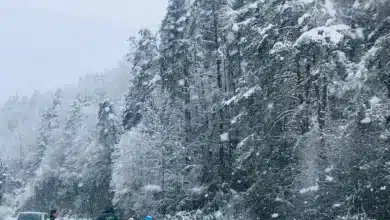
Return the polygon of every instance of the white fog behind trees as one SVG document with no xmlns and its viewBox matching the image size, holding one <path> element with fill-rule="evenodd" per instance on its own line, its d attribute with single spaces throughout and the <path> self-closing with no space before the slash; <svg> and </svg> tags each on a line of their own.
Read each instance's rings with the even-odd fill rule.
<svg viewBox="0 0 390 220">
<path fill-rule="evenodd" d="M 156 34 L 143 28 L 137 36 L 130 37 L 127 60 L 113 70 L 100 74 L 86 76 L 76 85 L 59 89 L 50 93 L 35 93 L 28 97 L 11 97 L 5 104 L 0 115 L 1 171 L 0 189 L 2 217 L 17 210 L 47 210 L 54 206 L 65 216 L 79 218 L 95 218 L 106 206 L 113 205 L 122 219 L 151 215 L 157 219 L 181 220 L 316 219 L 388 219 L 390 215 L 390 143 L 390 0 L 356 0 L 170 0 L 161 28 Z"/>
</svg>

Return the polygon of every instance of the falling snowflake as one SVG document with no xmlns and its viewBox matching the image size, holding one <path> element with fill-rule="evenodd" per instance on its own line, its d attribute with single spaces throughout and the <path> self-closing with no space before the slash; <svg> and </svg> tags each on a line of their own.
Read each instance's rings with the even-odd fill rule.
<svg viewBox="0 0 390 220">
<path fill-rule="evenodd" d="M 180 79 L 179 81 L 178 79 L 178 85 L 180 86 L 184 86 L 185 84 L 185 83 L 184 79 Z"/>
<path fill-rule="evenodd" d="M 325 169 L 326 174 L 327 173 L 329 173 L 333 170 L 333 166 L 331 166 Z"/>
<path fill-rule="evenodd" d="M 220 135 L 221 142 L 225 142 L 229 141 L 229 134 L 226 132 Z"/>
<path fill-rule="evenodd" d="M 328 175 L 326 177 L 326 181 L 330 182 L 334 180 L 334 178 Z"/>
<path fill-rule="evenodd" d="M 232 29 L 234 32 L 238 32 L 239 30 L 239 28 L 238 24 L 233 24 Z"/>
<path fill-rule="evenodd" d="M 371 122 L 371 118 L 369 117 L 367 117 L 362 120 L 361 121 L 362 124 L 369 124 Z"/>
</svg>

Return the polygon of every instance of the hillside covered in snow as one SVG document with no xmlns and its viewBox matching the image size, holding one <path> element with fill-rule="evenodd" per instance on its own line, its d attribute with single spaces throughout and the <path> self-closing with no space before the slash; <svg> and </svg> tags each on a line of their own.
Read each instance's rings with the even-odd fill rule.
<svg viewBox="0 0 390 220">
<path fill-rule="evenodd" d="M 55 206 L 63 217 L 94 218 L 108 206 L 113 205 L 122 219 L 151 215 L 157 219 L 187 220 L 310 219 L 390 219 L 390 0 L 169 0 L 169 5 L 160 29 L 157 34 L 145 29 L 129 39 L 129 50 L 125 62 L 112 70 L 80 79 L 79 84 L 62 88 L 50 93 L 36 92 L 29 97 L 11 97 L 3 106 L 0 113 L 0 209 L 4 216 L 19 210 L 47 211 Z"/>
</svg>

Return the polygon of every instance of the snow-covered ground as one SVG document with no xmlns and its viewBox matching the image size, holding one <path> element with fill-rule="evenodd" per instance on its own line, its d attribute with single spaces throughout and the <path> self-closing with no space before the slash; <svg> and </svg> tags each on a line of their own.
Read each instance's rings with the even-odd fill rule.
<svg viewBox="0 0 390 220">
<path fill-rule="evenodd" d="M 0 220 L 14 220 L 14 218 L 12 217 L 14 213 L 14 211 L 13 210 L 9 208 L 4 206 L 0 206 Z"/>
</svg>

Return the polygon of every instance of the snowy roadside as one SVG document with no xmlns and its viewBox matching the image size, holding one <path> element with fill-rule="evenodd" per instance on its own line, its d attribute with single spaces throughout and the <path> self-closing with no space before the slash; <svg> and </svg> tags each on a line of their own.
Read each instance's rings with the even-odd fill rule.
<svg viewBox="0 0 390 220">
<path fill-rule="evenodd" d="M 14 214 L 14 210 L 8 207 L 4 206 L 0 206 L 0 220 L 14 220 L 14 218 L 12 217 Z"/>
<path fill-rule="evenodd" d="M 16 220 L 15 213 L 16 212 L 12 209 L 8 207 L 4 206 L 0 206 L 0 220 Z M 58 217 L 57 220 L 91 220 L 93 219 L 85 218 L 71 217 L 65 216 L 67 217 Z"/>
</svg>

